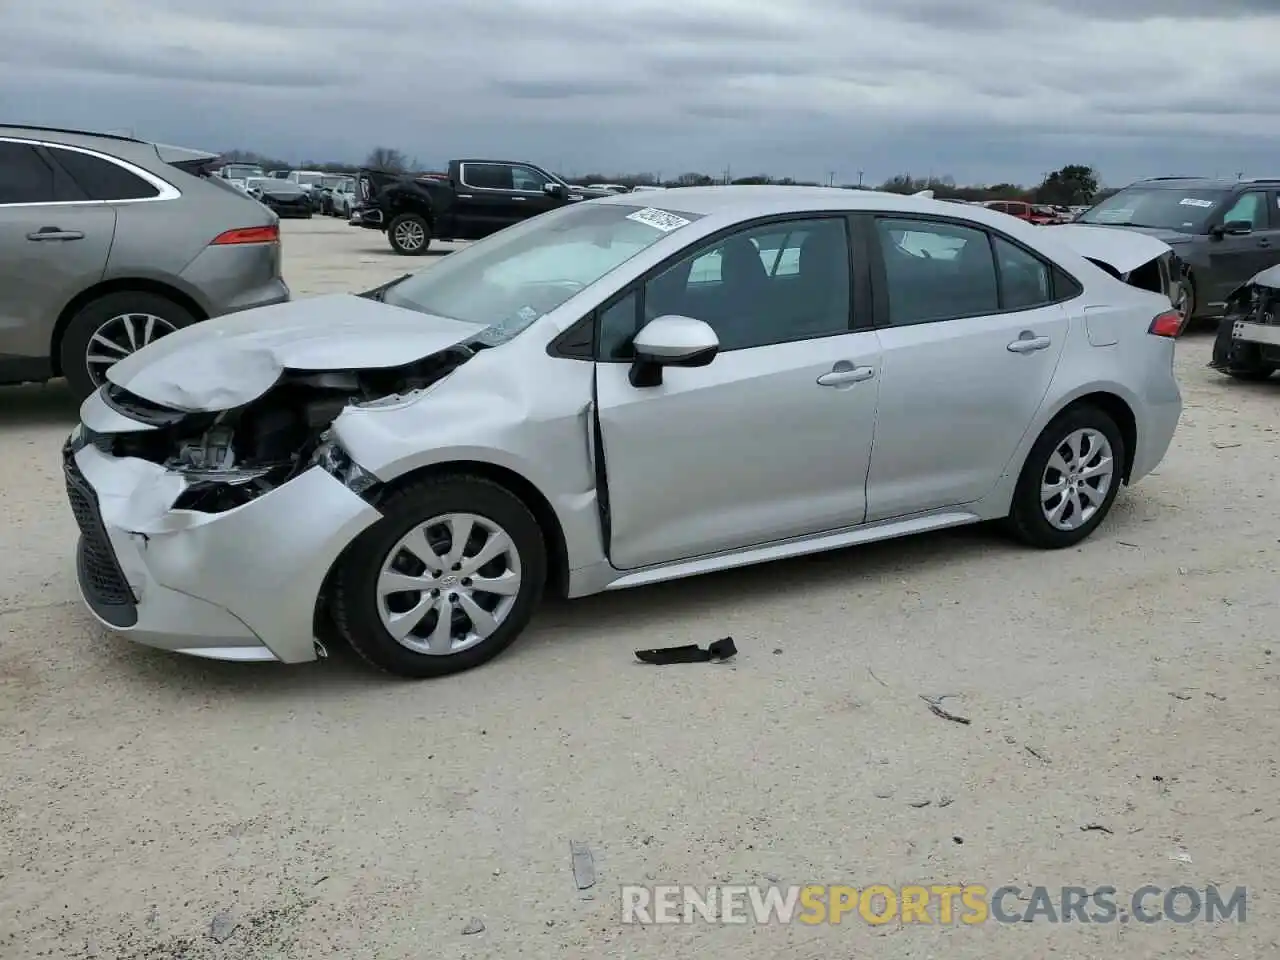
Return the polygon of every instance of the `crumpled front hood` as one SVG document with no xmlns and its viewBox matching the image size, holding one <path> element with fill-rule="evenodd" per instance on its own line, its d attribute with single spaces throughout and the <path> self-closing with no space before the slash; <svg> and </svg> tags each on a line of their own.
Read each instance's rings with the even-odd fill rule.
<svg viewBox="0 0 1280 960">
<path fill-rule="evenodd" d="M 1170 252 L 1172 248 L 1164 238 L 1155 236 L 1149 231 L 1089 224 L 1070 223 L 1049 227 L 1045 235 L 1062 241 L 1079 256 L 1107 264 L 1122 276 Z M 1185 235 L 1173 234 L 1185 240 Z"/>
<path fill-rule="evenodd" d="M 1258 286 L 1273 290 L 1280 290 L 1280 263 L 1261 271 L 1242 284 L 1237 287 L 1228 295 L 1227 300 L 1232 300 L 1252 286 Z"/>
<path fill-rule="evenodd" d="M 474 338 L 483 327 L 418 312 L 347 294 L 300 299 L 283 304 L 252 309 L 201 322 L 165 336 L 107 369 L 107 378 L 112 383 L 147 401 L 188 412 L 214 412 L 241 406 L 266 392 L 286 370 L 317 371 L 391 368 L 405 365 Z"/>
</svg>

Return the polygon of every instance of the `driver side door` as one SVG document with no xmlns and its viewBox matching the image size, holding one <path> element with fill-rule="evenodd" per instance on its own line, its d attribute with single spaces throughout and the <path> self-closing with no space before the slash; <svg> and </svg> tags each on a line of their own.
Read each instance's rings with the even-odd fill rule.
<svg viewBox="0 0 1280 960">
<path fill-rule="evenodd" d="M 1231 292 L 1258 272 L 1280 261 L 1280 219 L 1272 209 L 1267 192 L 1263 190 L 1251 191 L 1242 194 L 1224 210 L 1220 218 L 1215 218 L 1215 224 L 1223 225 L 1234 220 L 1251 222 L 1252 230 L 1246 234 L 1229 234 L 1209 241 L 1210 271 L 1207 299 L 1209 303 L 1222 303 Z"/>
<path fill-rule="evenodd" d="M 596 403 L 606 478 L 610 562 L 617 568 L 630 570 L 855 526 L 866 514 L 865 486 L 876 418 L 880 349 L 871 321 L 869 279 L 860 265 L 851 269 L 849 226 L 845 216 L 810 216 L 737 230 L 706 242 L 656 273 L 600 313 L 596 373 Z M 659 386 L 637 388 L 630 383 L 630 340 L 646 319 L 660 313 L 690 316 L 710 323 L 721 341 L 721 352 L 708 366 L 665 369 Z M 768 263 L 799 262 L 795 274 L 771 275 Z M 795 250 L 768 246 L 780 233 L 792 237 Z"/>
</svg>

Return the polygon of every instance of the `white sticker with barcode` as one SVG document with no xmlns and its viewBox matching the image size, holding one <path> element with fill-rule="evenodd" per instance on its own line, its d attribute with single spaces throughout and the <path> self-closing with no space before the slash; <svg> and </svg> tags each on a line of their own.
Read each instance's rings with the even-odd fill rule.
<svg viewBox="0 0 1280 960">
<path fill-rule="evenodd" d="M 1180 205 L 1191 206 L 1201 208 L 1210 208 L 1214 206 L 1214 201 L 1194 198 L 1185 198 L 1180 201 Z"/>
<path fill-rule="evenodd" d="M 688 225 L 691 221 L 672 213 L 655 208 L 649 207 L 640 210 L 628 215 L 627 219 L 642 223 L 664 232 L 670 232 L 681 227 Z"/>
</svg>

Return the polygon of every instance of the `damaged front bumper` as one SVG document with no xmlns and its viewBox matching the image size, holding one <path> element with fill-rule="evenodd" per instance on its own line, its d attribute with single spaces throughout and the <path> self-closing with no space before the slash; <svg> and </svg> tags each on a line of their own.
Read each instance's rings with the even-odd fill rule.
<svg viewBox="0 0 1280 960">
<path fill-rule="evenodd" d="M 172 651 L 218 659 L 302 662 L 317 658 L 316 607 L 326 577 L 348 543 L 380 517 L 378 510 L 322 465 L 311 466 L 287 482 L 242 505 L 216 514 L 172 508 L 188 481 L 156 463 L 104 453 L 80 427 L 63 449 L 67 493 L 81 534 L 77 550 L 77 580 L 86 605 L 101 623 L 142 643 Z"/>
</svg>

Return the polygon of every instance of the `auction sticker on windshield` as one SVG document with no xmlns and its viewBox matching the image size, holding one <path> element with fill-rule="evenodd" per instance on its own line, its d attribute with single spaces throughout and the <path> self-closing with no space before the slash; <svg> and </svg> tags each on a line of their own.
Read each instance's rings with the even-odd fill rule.
<svg viewBox="0 0 1280 960">
<path fill-rule="evenodd" d="M 691 221 L 672 213 L 655 208 L 649 207 L 637 211 L 627 216 L 627 219 L 645 224 L 664 232 L 670 232 L 681 227 L 688 225 Z"/>
<path fill-rule="evenodd" d="M 1185 198 L 1180 201 L 1180 205 L 1192 206 L 1200 208 L 1210 208 L 1214 206 L 1214 201 L 1195 198 Z"/>
</svg>

